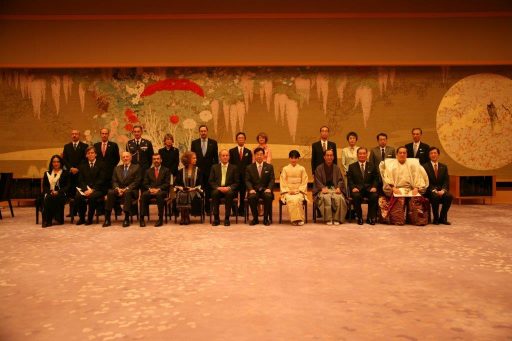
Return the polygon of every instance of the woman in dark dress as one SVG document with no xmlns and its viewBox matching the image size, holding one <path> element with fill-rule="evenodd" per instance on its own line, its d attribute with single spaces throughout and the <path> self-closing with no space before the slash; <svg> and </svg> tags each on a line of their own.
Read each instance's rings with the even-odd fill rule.
<svg viewBox="0 0 512 341">
<path fill-rule="evenodd" d="M 164 148 L 159 149 L 158 153 L 160 154 L 162 161 L 161 165 L 169 169 L 174 179 L 178 175 L 179 156 L 179 150 L 173 146 L 174 140 L 173 136 L 170 134 L 166 134 L 163 141 L 164 143 Z"/>
<path fill-rule="evenodd" d="M 181 160 L 184 166 L 184 167 L 179 170 L 175 180 L 176 200 L 177 207 L 180 211 L 180 225 L 188 225 L 190 222 L 190 214 L 195 215 L 201 215 L 201 204 L 203 199 L 202 196 L 201 183 L 202 175 L 198 167 L 196 166 L 197 160 L 196 153 L 188 151 L 183 154 Z"/>
<path fill-rule="evenodd" d="M 64 208 L 66 200 L 66 194 L 69 190 L 70 183 L 69 178 L 69 172 L 63 169 L 63 159 L 58 155 L 53 155 L 50 160 L 49 169 L 44 175 L 43 180 L 42 207 L 42 228 L 52 226 L 53 220 L 55 220 L 60 226 L 64 221 Z"/>
</svg>

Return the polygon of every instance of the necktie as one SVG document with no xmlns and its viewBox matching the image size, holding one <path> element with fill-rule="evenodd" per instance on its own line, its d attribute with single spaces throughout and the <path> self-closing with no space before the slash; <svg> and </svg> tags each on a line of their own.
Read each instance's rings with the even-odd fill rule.
<svg viewBox="0 0 512 341">
<path fill-rule="evenodd" d="M 140 143 L 140 141 L 138 140 L 136 140 L 136 146 L 139 147 Z"/>
<path fill-rule="evenodd" d="M 360 164 L 361 172 L 364 178 L 365 170 L 364 163 L 362 163 Z"/>
<path fill-rule="evenodd" d="M 221 182 L 221 186 L 225 186 L 226 181 L 227 167 L 226 165 L 222 165 L 221 167 L 222 175 Z"/>
<path fill-rule="evenodd" d="M 73 143 L 73 147 L 75 151 L 77 148 L 77 143 Z"/>
<path fill-rule="evenodd" d="M 325 152 L 327 148 L 327 143 L 323 141 L 322 142 L 322 150 Z"/>
<path fill-rule="evenodd" d="M 204 157 L 206 153 L 206 141 L 204 140 L 202 140 L 201 145 L 202 153 Z"/>
<path fill-rule="evenodd" d="M 128 173 L 128 166 L 125 166 L 124 169 L 123 174 L 123 178 L 127 178 L 126 177 Z"/>
<path fill-rule="evenodd" d="M 239 159 L 242 160 L 243 156 L 243 148 L 240 148 L 239 151 Z"/>
<path fill-rule="evenodd" d="M 262 165 L 258 165 L 258 171 L 259 177 L 261 177 L 262 169 Z"/>
<path fill-rule="evenodd" d="M 158 179 L 159 171 L 159 169 L 155 167 L 154 169 L 155 171 L 155 178 Z"/>
<path fill-rule="evenodd" d="M 414 144 L 414 156 L 415 158 L 418 150 L 418 144 Z"/>
<path fill-rule="evenodd" d="M 385 159 L 385 149 L 383 148 L 381 148 L 381 158 L 383 162 Z"/>
<path fill-rule="evenodd" d="M 105 143 L 103 143 L 102 146 L 102 154 L 104 158 L 106 154 L 106 152 L 107 144 Z"/>
<path fill-rule="evenodd" d="M 95 163 L 90 162 L 90 168 L 93 168 L 94 164 Z"/>
<path fill-rule="evenodd" d="M 438 178 L 438 166 L 436 162 L 434 165 L 434 171 L 436 179 Z"/>
</svg>

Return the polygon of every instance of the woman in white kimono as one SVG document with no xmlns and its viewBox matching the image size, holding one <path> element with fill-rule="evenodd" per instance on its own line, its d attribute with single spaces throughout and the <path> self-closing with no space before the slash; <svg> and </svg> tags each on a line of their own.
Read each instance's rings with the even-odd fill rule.
<svg viewBox="0 0 512 341">
<path fill-rule="evenodd" d="M 305 168 L 297 163 L 300 157 L 300 153 L 296 150 L 291 150 L 289 156 L 290 164 L 284 167 L 281 172 L 280 179 L 281 202 L 286 203 L 292 224 L 292 225 L 299 226 L 304 225 L 304 218 L 303 201 L 307 199 L 306 194 L 308 177 Z"/>
</svg>

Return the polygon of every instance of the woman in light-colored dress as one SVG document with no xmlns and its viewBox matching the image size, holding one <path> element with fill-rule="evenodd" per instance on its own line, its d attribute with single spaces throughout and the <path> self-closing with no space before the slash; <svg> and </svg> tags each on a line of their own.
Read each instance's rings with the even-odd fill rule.
<svg viewBox="0 0 512 341">
<path fill-rule="evenodd" d="M 344 177 L 344 180 L 346 180 L 346 174 L 348 170 L 349 165 L 357 161 L 358 161 L 357 154 L 357 149 L 360 148 L 356 145 L 358 138 L 357 132 L 352 131 L 348 133 L 346 138 L 349 146 L 342 149 L 342 163 L 341 167 L 342 173 Z"/>
<path fill-rule="evenodd" d="M 271 151 L 267 143 L 268 143 L 268 136 L 265 132 L 261 132 L 257 135 L 256 139 L 258 143 L 258 147 L 260 147 L 264 149 L 264 157 L 263 161 L 268 163 L 270 164 L 272 160 L 272 156 Z M 255 162 L 255 159 L 253 159 L 253 162 Z"/>
<path fill-rule="evenodd" d="M 294 226 L 299 226 L 304 225 L 304 215 L 303 204 L 304 200 L 307 200 L 306 196 L 308 176 L 304 167 L 298 164 L 298 161 L 300 157 L 300 153 L 296 150 L 291 150 L 289 156 L 290 164 L 284 167 L 281 172 L 280 179 L 280 183 L 281 201 L 286 204 L 290 216 L 290 220 Z"/>
</svg>

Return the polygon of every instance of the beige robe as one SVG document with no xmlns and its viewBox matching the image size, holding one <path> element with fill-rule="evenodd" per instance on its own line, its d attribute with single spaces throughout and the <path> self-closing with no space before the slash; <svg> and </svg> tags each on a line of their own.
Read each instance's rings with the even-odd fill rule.
<svg viewBox="0 0 512 341">
<path fill-rule="evenodd" d="M 405 194 L 415 188 L 418 188 L 419 193 L 425 193 L 429 183 L 427 174 L 424 168 L 420 164 L 418 159 L 412 158 L 408 158 L 403 165 L 396 159 L 387 159 L 378 166 L 380 170 L 383 182 L 383 191 L 387 196 L 391 196 L 394 187 L 400 189 L 404 195 Z"/>
<path fill-rule="evenodd" d="M 308 176 L 304 167 L 300 165 L 293 166 L 289 164 L 282 169 L 280 177 L 280 183 L 281 199 L 287 206 L 290 217 L 290 221 L 304 221 L 303 201 L 308 199 L 306 197 Z M 296 191 L 296 194 L 290 194 L 289 191 Z"/>
</svg>

